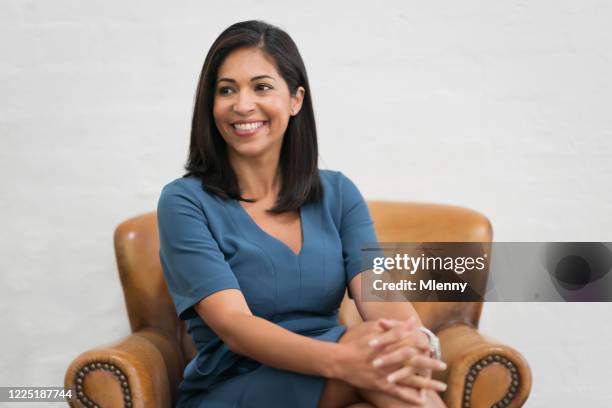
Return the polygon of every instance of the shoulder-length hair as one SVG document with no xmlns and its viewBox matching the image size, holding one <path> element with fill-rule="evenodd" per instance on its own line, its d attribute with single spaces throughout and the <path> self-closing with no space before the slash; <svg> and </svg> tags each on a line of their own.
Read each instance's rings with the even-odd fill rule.
<svg viewBox="0 0 612 408">
<path fill-rule="evenodd" d="M 221 197 L 246 201 L 252 201 L 242 197 L 235 174 L 227 158 L 227 146 L 216 126 L 213 116 L 213 108 L 218 69 L 227 56 L 233 51 L 240 48 L 255 47 L 259 48 L 272 58 L 279 73 L 287 83 L 291 95 L 295 95 L 298 87 L 306 89 L 301 109 L 295 116 L 291 116 L 283 139 L 279 162 L 281 181 L 281 188 L 277 202 L 270 212 L 280 213 L 297 209 L 304 204 L 320 200 L 323 192 L 319 178 L 317 136 L 310 89 L 304 64 L 296 45 L 287 33 L 276 27 L 261 21 L 246 21 L 232 25 L 220 34 L 211 47 L 207 55 L 199 78 L 192 121 L 189 155 L 185 168 L 187 172 L 184 176 L 197 175 L 202 181 L 202 188 Z"/>
</svg>

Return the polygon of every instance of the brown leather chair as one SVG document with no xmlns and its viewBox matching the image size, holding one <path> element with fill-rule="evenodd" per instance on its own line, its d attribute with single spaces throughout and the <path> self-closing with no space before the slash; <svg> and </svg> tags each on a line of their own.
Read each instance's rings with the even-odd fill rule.
<svg viewBox="0 0 612 408">
<path fill-rule="evenodd" d="M 162 275 L 158 254 L 159 243 L 155 212 L 125 221 L 116 229 L 114 239 L 119 274 L 123 287 L 132 334 L 116 342 L 84 352 L 71 363 L 65 375 L 65 386 L 77 396 L 71 402 L 71 406 L 102 407 L 170 407 L 176 402 L 177 390 L 185 366 L 194 356 L 196 351 L 190 337 L 186 333 L 184 323 L 178 319 Z M 442 397 L 449 408 L 472 407 L 521 407 L 527 398 L 531 387 L 531 374 L 528 364 L 521 354 L 512 348 L 483 335 L 477 330 L 483 303 L 438 302 L 434 303 L 419 302 L 414 305 L 425 325 L 437 333 L 441 341 L 443 358 L 449 367 L 439 378 L 448 383 L 448 388 Z M 451 206 L 409 203 L 368 202 L 380 242 L 491 242 L 492 230 L 487 218 L 473 211 Z M 352 301 L 345 297 L 340 310 L 341 323 L 351 325 L 361 320 Z"/>
</svg>

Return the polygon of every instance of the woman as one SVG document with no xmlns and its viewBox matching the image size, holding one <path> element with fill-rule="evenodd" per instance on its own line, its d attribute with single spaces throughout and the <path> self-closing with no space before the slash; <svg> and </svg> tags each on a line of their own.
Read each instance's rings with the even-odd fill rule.
<svg viewBox="0 0 612 408">
<path fill-rule="evenodd" d="M 431 370 L 445 369 L 443 363 L 430 357 L 429 338 L 420 329 L 415 311 L 409 304 L 360 301 L 361 245 L 377 241 L 366 205 L 355 185 L 339 172 L 319 171 L 315 121 L 305 68 L 294 41 L 282 30 L 257 20 L 232 25 L 217 38 L 206 57 L 197 89 L 186 175 L 164 187 L 158 205 L 161 262 L 168 287 L 180 318 L 186 320 L 198 352 L 186 368 L 180 388 L 178 407 L 329 407 L 444 406 L 435 391 L 444 391 L 445 384 L 431 379 Z M 365 322 L 348 329 L 338 324 L 337 312 L 347 285 Z"/>
</svg>

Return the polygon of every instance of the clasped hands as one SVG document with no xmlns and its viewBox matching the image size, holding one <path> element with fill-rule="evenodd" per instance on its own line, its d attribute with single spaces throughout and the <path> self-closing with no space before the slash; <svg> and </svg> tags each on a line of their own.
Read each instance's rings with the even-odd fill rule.
<svg viewBox="0 0 612 408">
<path fill-rule="evenodd" d="M 425 403 L 427 390 L 442 392 L 446 390 L 446 384 L 431 378 L 432 370 L 446 370 L 446 364 L 432 357 L 428 335 L 419 330 L 414 317 L 404 321 L 385 319 L 378 319 L 376 323 L 378 327 L 375 334 L 371 333 L 354 344 L 366 348 L 366 360 L 370 366 L 368 375 L 362 373 L 368 382 L 372 381 L 374 386 L 366 388 L 384 392 L 392 396 L 417 405 Z"/>
</svg>

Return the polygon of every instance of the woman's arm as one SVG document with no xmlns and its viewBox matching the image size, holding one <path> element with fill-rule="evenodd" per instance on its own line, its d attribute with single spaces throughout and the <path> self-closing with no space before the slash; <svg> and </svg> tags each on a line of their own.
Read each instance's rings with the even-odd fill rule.
<svg viewBox="0 0 612 408">
<path fill-rule="evenodd" d="M 242 293 L 234 288 L 217 292 L 205 298 L 198 303 L 194 307 L 200 316 L 232 351 L 273 367 L 313 375 L 322 376 L 330 378 L 336 376 L 335 363 L 341 351 L 339 344 L 312 339 L 292 332 L 278 325 L 252 314 Z"/>
<path fill-rule="evenodd" d="M 196 304 L 195 309 L 202 318 L 217 334 L 231 350 L 265 364 L 280 369 L 341 380 L 359 388 L 383 392 L 408 402 L 415 403 L 419 401 L 413 389 L 402 384 L 389 382 L 386 378 L 391 371 L 386 367 L 377 367 L 372 363 L 376 358 L 383 357 L 387 354 L 384 350 L 373 348 L 368 341 L 385 333 L 398 337 L 388 341 L 395 344 L 401 337 L 403 327 L 390 328 L 386 332 L 378 326 L 383 322 L 368 326 L 376 330 L 369 329 L 355 339 L 344 343 L 327 342 L 309 338 L 292 332 L 264 319 L 252 315 L 242 293 L 234 288 L 213 293 Z"/>
<path fill-rule="evenodd" d="M 383 302 L 364 301 L 361 291 L 361 274 L 357 274 L 349 283 L 349 287 L 360 315 L 364 321 L 384 319 L 395 321 L 405 321 L 412 318 L 416 323 L 415 328 L 422 327 L 423 325 L 416 311 L 410 302 Z M 411 334 L 402 341 L 395 344 L 392 348 L 400 347 L 401 345 L 414 347 L 424 353 L 429 353 L 429 339 L 427 335 L 419 330 L 412 330 Z M 383 322 L 382 327 L 387 330 L 394 325 L 391 321 L 390 325 Z M 392 334 L 385 334 L 382 338 L 392 338 Z M 387 351 L 391 350 L 387 347 Z"/>
<path fill-rule="evenodd" d="M 405 366 L 394 372 L 390 376 L 390 381 L 409 386 L 413 386 L 422 390 L 429 388 L 439 392 L 446 391 L 446 386 L 443 382 L 430 379 L 432 370 L 443 370 L 447 368 L 443 362 L 434 360 L 429 355 L 429 340 L 425 334 L 417 330 L 413 330 L 411 334 L 393 345 L 391 333 L 387 332 L 375 339 L 384 350 L 380 365 L 384 366 L 404 361 Z M 349 283 L 349 288 L 361 317 L 364 321 L 386 319 L 393 319 L 389 322 L 385 321 L 381 322 L 381 326 L 386 330 L 398 325 L 411 318 L 418 323 L 414 327 L 421 327 L 422 323 L 416 311 L 410 302 L 364 302 L 361 291 L 361 274 L 357 274 Z M 406 353 L 406 346 L 414 348 L 412 353 Z M 417 366 L 429 368 L 419 370 Z M 421 375 L 414 375 L 420 371 Z"/>
<path fill-rule="evenodd" d="M 417 327 L 423 325 L 416 311 L 410 302 L 385 302 L 363 301 L 361 290 L 361 274 L 357 274 L 349 283 L 349 289 L 360 315 L 364 321 L 374 320 L 382 318 L 400 320 L 406 320 L 413 317 L 417 323 Z"/>
</svg>

